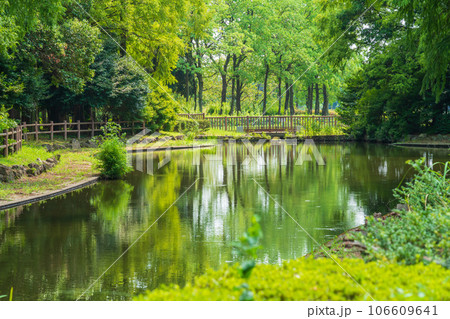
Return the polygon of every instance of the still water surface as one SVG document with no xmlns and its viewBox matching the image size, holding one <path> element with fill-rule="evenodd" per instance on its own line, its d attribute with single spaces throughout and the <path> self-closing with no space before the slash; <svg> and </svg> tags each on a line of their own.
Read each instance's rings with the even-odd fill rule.
<svg viewBox="0 0 450 319">
<path fill-rule="evenodd" d="M 236 166 L 226 161 L 200 161 L 200 165 L 193 165 L 193 151 L 173 151 L 169 163 L 151 175 L 135 171 L 129 174 L 125 180 L 104 182 L 48 201 L 0 212 L 0 295 L 5 294 L 14 286 L 14 300 L 75 300 L 139 237 L 143 236 L 98 281 L 81 299 L 96 300 L 128 300 L 147 289 L 153 289 L 163 284 L 185 284 L 208 269 L 237 261 L 231 246 L 248 227 L 252 214 L 260 214 L 264 237 L 259 262 L 277 264 L 285 260 L 301 257 L 313 249 L 315 244 L 282 210 L 276 201 L 321 244 L 344 231 L 363 223 L 366 216 L 376 212 L 386 213 L 396 205 L 391 189 L 398 185 L 408 171 L 405 161 L 425 156 L 428 162 L 448 160 L 448 150 L 407 149 L 383 145 L 382 144 L 323 144 L 318 147 L 326 162 L 325 167 L 306 161 L 301 167 L 294 164 L 300 147 L 289 146 L 284 157 L 280 152 L 280 146 L 265 145 L 263 151 L 265 165 L 241 165 L 247 150 L 240 143 L 232 150 L 236 155 Z M 163 157 L 164 153 L 155 153 L 154 166 Z M 204 155 L 213 150 L 201 150 Z"/>
</svg>

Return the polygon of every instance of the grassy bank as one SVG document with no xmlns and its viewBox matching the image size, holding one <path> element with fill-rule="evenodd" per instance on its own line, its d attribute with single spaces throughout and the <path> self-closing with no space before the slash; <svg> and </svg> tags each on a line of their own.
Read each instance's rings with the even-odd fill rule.
<svg viewBox="0 0 450 319">
<path fill-rule="evenodd" d="M 69 184 L 78 182 L 84 179 L 99 174 L 94 165 L 96 161 L 94 157 L 96 150 L 92 149 L 83 149 L 74 151 L 69 149 L 59 150 L 51 153 L 46 151 L 39 143 L 30 143 L 23 146 L 22 151 L 7 158 L 0 158 L 0 164 L 11 166 L 14 165 L 26 165 L 39 159 L 44 160 L 57 154 L 61 155 L 60 163 L 49 171 L 37 176 L 30 177 L 26 176 L 18 180 L 8 183 L 1 183 L 0 188 L 0 201 L 20 199 L 30 195 L 34 195 L 48 191 L 59 189 Z"/>
<path fill-rule="evenodd" d="M 17 165 L 27 165 L 32 162 L 39 158 L 44 161 L 49 158 L 53 156 L 53 154 L 46 151 L 46 149 L 38 144 L 27 144 L 23 146 L 21 151 L 13 154 L 7 157 L 0 157 L 0 164 L 8 166 Z"/>
</svg>

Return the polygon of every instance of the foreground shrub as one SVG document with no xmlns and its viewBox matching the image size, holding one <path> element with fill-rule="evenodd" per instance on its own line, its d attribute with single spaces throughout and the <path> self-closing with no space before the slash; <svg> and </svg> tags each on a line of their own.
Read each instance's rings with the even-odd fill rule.
<svg viewBox="0 0 450 319">
<path fill-rule="evenodd" d="M 185 288 L 173 287 L 163 287 L 139 296 L 134 300 L 239 300 L 242 292 L 237 287 L 248 284 L 253 293 L 253 300 L 371 300 L 364 290 L 351 279 L 343 273 L 342 269 L 330 259 L 302 258 L 285 262 L 281 265 L 258 265 L 252 270 L 252 275 L 249 279 L 245 279 L 240 276 L 238 265 L 234 267 L 226 266 L 218 271 L 210 271 L 206 274 L 197 278 L 193 284 L 188 284 Z M 436 264 L 429 265 L 419 264 L 411 266 L 395 264 L 383 264 L 372 262 L 366 263 L 359 259 L 343 259 L 340 263 L 370 294 L 375 300 L 450 300 L 450 271 Z"/>
<path fill-rule="evenodd" d="M 123 177 L 130 169 L 127 165 L 127 157 L 126 150 L 123 143 L 119 139 L 118 137 L 113 137 L 104 141 L 102 145 L 101 144 L 101 149 L 98 155 L 99 162 L 98 167 L 100 171 L 102 177 L 109 179 L 117 179 Z"/>
<path fill-rule="evenodd" d="M 390 219 L 385 222 L 381 222 L 373 218 L 369 219 L 367 224 L 364 228 L 366 235 L 359 235 L 358 240 L 367 246 L 367 261 L 381 259 L 407 264 L 414 264 L 420 262 L 428 263 L 433 262 L 450 267 L 450 242 L 449 238 L 450 230 L 450 163 L 443 164 L 443 172 L 434 171 L 429 167 L 425 166 L 423 159 L 410 163 L 417 173 L 413 180 L 400 189 L 395 190 L 394 194 L 402 204 L 407 205 L 409 212 L 400 212 L 400 219 Z"/>
</svg>

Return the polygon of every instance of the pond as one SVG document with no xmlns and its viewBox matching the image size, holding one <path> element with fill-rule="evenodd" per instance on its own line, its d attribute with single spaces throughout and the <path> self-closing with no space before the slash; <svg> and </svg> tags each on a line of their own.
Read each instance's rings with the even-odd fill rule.
<svg viewBox="0 0 450 319">
<path fill-rule="evenodd" d="M 0 212 L 0 295 L 7 294 L 14 287 L 14 300 L 74 300 L 81 296 L 81 300 L 129 300 L 135 295 L 164 284 L 184 285 L 211 268 L 216 269 L 226 263 L 234 263 L 238 258 L 233 252 L 232 245 L 248 227 L 253 214 L 259 214 L 264 235 L 258 262 L 278 264 L 285 260 L 301 257 L 316 247 L 348 229 L 363 224 L 366 216 L 376 212 L 388 213 L 396 204 L 391 192 L 403 179 L 409 168 L 404 161 L 425 156 L 428 162 L 448 160 L 448 150 L 400 148 L 386 145 L 348 143 L 316 145 L 327 165 L 317 165 L 316 161 L 295 165 L 300 146 L 287 146 L 284 156 L 280 146 L 264 145 L 259 163 L 253 160 L 243 164 L 248 151 L 241 143 L 226 149 L 235 154 L 235 161 L 196 159 L 196 152 L 191 150 L 172 151 L 170 161 L 151 175 L 136 170 L 121 181 L 107 181 L 43 202 Z M 164 151 L 148 155 L 154 166 L 165 156 Z M 214 150 L 202 149 L 201 154 L 212 154 Z M 137 159 L 148 157 L 138 154 Z"/>
</svg>

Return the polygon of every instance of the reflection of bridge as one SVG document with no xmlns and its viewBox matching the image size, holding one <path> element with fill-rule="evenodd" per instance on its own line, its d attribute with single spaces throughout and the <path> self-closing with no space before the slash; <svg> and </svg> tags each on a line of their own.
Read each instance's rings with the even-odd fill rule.
<svg viewBox="0 0 450 319">
<path fill-rule="evenodd" d="M 197 120 L 209 120 L 211 128 L 232 131 L 237 131 L 240 129 L 247 132 L 276 132 L 295 131 L 300 127 L 340 127 L 341 125 L 337 116 L 301 116 L 297 115 L 291 116 L 231 116 L 209 117 L 202 113 L 195 114 L 177 114 L 181 117 Z"/>
</svg>

